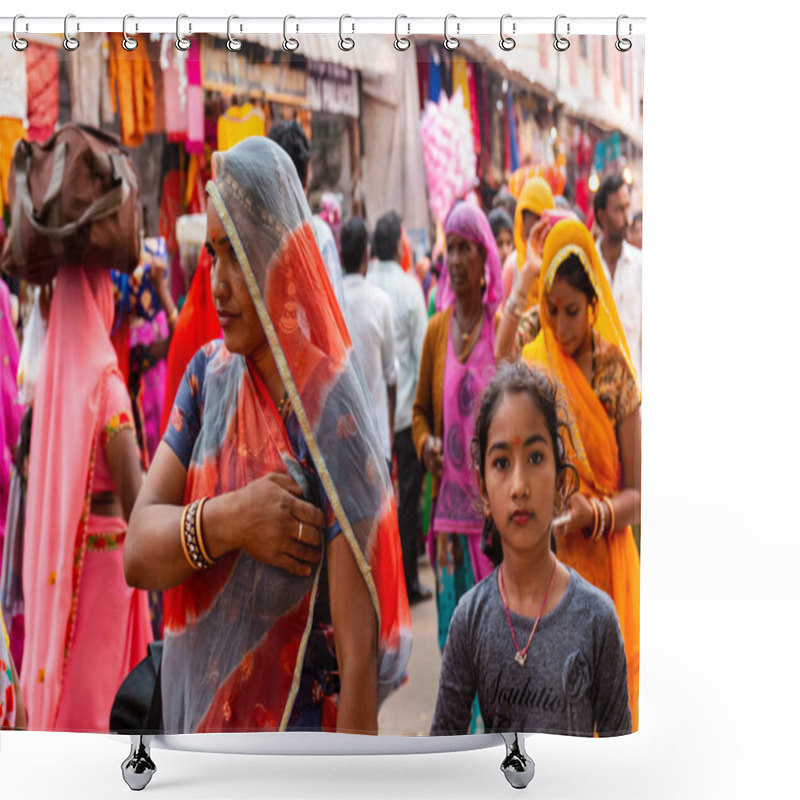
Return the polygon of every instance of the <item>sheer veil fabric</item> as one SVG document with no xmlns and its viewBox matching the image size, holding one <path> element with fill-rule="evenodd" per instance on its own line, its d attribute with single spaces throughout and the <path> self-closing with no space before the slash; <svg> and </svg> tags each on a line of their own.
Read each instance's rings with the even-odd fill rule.
<svg viewBox="0 0 800 800">
<path fill-rule="evenodd" d="M 411 646 L 411 622 L 404 583 L 394 495 L 369 394 L 312 232 L 310 211 L 293 163 L 280 147 L 264 137 L 250 137 L 226 152 L 215 153 L 207 193 L 222 221 L 244 275 L 288 396 L 322 483 L 371 596 L 379 626 L 378 663 L 379 703 L 404 679 Z M 241 553 L 230 553 L 205 575 L 195 577 L 165 595 L 165 649 L 162 679 L 166 731 L 285 730 L 297 691 L 321 568 L 307 579 L 293 577 Z M 187 476 L 185 501 L 210 493 L 230 491 L 276 468 L 289 472 L 305 490 L 307 484 L 304 470 L 287 447 L 281 425 L 255 402 L 257 391 L 243 356 L 231 354 L 223 346 L 206 367 L 204 417 Z M 266 666 L 272 673 L 262 680 L 249 680 L 255 665 Z"/>
</svg>

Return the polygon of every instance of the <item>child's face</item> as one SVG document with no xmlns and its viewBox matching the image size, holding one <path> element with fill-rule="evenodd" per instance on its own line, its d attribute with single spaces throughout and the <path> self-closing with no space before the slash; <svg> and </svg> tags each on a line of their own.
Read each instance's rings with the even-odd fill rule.
<svg viewBox="0 0 800 800">
<path fill-rule="evenodd" d="M 484 509 L 490 512 L 501 538 L 504 552 L 521 554 L 542 547 L 544 541 L 549 547 L 549 531 L 557 494 L 557 473 L 552 441 L 542 414 L 526 391 L 504 395 L 498 403 L 488 431 L 484 471 L 485 477 L 480 486 Z"/>
</svg>

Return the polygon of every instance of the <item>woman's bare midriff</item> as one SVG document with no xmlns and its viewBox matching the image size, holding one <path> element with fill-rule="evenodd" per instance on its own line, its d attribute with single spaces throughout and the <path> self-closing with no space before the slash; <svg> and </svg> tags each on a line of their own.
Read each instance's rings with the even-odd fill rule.
<svg viewBox="0 0 800 800">
<path fill-rule="evenodd" d="M 114 492 L 100 492 L 92 495 L 91 502 L 90 513 L 97 516 L 104 517 L 122 517 L 123 513 L 121 503 Z"/>
</svg>

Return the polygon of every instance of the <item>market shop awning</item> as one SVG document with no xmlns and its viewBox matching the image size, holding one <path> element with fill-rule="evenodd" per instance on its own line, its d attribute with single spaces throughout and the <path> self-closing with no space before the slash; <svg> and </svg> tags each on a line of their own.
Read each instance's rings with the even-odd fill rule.
<svg viewBox="0 0 800 800">
<path fill-rule="evenodd" d="M 622 114 L 617 115 L 609 105 L 599 100 L 585 100 L 567 87 L 566 67 L 559 81 L 558 71 L 548 71 L 539 67 L 540 58 L 538 41 L 530 39 L 519 39 L 514 49 L 510 51 L 503 51 L 495 44 L 495 58 L 505 65 L 512 73 L 536 87 L 557 103 L 563 106 L 566 113 L 579 119 L 584 119 L 607 133 L 618 129 L 641 148 L 642 142 L 642 131 Z"/>
<path fill-rule="evenodd" d="M 367 70 L 380 73 L 390 74 L 396 69 L 395 52 L 393 45 L 394 36 L 370 35 L 356 38 L 356 45 L 351 51 L 342 51 L 338 46 L 338 34 L 298 35 L 299 48 L 294 52 L 310 61 L 314 61 L 337 64 L 352 70 Z M 243 34 L 239 37 L 245 42 L 254 42 L 269 50 L 282 52 L 283 38 L 281 34 Z M 226 40 L 226 34 L 217 37 Z"/>
</svg>

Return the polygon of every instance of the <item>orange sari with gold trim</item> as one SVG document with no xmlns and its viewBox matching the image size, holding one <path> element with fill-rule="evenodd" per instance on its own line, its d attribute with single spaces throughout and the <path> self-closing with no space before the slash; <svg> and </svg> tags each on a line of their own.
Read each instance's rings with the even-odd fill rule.
<svg viewBox="0 0 800 800">
<path fill-rule="evenodd" d="M 563 386 L 562 400 L 567 404 L 572 442 L 565 442 L 569 459 L 580 475 L 580 492 L 589 498 L 612 497 L 620 491 L 622 471 L 615 427 L 591 385 L 576 362 L 560 350 L 553 334 L 545 300 L 559 266 L 569 255 L 577 255 L 583 264 L 599 298 L 594 332 L 620 349 L 631 371 L 635 375 L 627 344 L 608 283 L 591 235 L 586 227 L 576 220 L 563 220 L 553 227 L 545 242 L 540 287 L 542 328 L 535 341 L 524 347 L 523 357 L 526 362 L 543 366 Z M 614 603 L 619 619 L 627 656 L 629 697 L 634 732 L 638 729 L 640 562 L 630 526 L 614 531 L 593 543 L 577 533 L 563 538 L 557 544 L 559 560 L 577 570 L 589 582 L 609 594 Z"/>
</svg>

